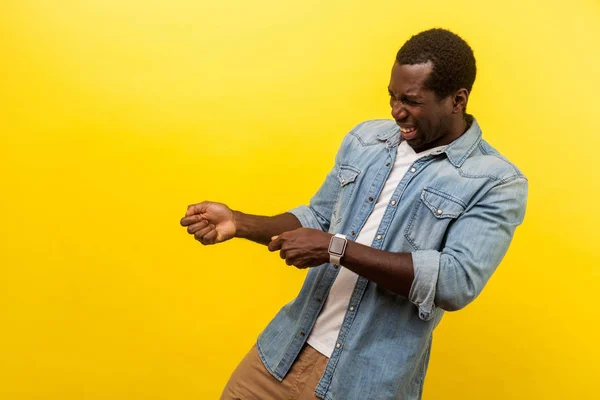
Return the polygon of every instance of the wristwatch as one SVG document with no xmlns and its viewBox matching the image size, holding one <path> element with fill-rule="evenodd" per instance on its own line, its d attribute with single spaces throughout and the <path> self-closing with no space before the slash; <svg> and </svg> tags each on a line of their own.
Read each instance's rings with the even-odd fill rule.
<svg viewBox="0 0 600 400">
<path fill-rule="evenodd" d="M 338 233 L 334 235 L 331 239 L 328 250 L 330 257 L 330 263 L 338 265 L 345 252 L 347 244 L 347 240 L 346 236 Z"/>
</svg>

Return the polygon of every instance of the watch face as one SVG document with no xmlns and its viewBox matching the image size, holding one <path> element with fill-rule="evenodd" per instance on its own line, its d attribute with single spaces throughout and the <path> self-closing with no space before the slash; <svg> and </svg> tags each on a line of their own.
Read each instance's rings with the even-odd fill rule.
<svg viewBox="0 0 600 400">
<path fill-rule="evenodd" d="M 342 254 L 346 244 L 346 240 L 339 238 L 334 237 L 330 243 L 329 252 L 337 255 L 341 255 Z"/>
</svg>

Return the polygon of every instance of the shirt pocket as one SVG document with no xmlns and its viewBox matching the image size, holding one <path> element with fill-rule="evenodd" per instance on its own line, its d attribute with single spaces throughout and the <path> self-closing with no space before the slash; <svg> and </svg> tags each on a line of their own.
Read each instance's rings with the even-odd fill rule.
<svg viewBox="0 0 600 400">
<path fill-rule="evenodd" d="M 459 199 L 441 191 L 431 188 L 425 188 L 422 192 L 419 200 L 416 205 L 412 214 L 405 232 L 405 237 L 415 250 L 440 250 L 444 241 L 446 232 L 450 224 L 464 212 L 465 208 L 465 204 Z"/>
<path fill-rule="evenodd" d="M 338 225 L 341 221 L 347 206 L 350 204 L 350 201 L 357 185 L 357 180 L 361 172 L 358 168 L 345 164 L 340 166 L 337 177 L 340 186 L 338 191 L 338 195 L 334 207 L 332 215 L 333 226 Z"/>
</svg>

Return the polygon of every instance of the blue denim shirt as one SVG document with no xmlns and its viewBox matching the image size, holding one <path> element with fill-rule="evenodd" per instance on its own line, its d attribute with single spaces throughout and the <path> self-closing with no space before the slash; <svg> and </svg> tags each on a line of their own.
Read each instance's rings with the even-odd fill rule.
<svg viewBox="0 0 600 400">
<path fill-rule="evenodd" d="M 527 180 L 517 168 L 482 139 L 480 127 L 475 119 L 471 126 L 462 136 L 440 151 L 416 160 L 398 185 L 384 214 L 371 247 L 387 251 L 411 253 L 414 266 L 414 281 L 407 298 L 362 277 L 358 278 L 333 352 L 315 392 L 318 397 L 329 400 L 420 399 L 431 347 L 432 333 L 446 311 L 460 310 L 476 298 L 505 255 L 517 226 L 523 222 L 527 195 Z M 289 210 L 298 218 L 302 226 L 345 235 L 352 241 L 356 238 L 372 210 L 394 163 L 397 147 L 401 139 L 399 128 L 392 119 L 363 122 L 345 136 L 332 169 L 308 205 Z M 303 347 L 340 269 L 329 263 L 310 269 L 298 296 L 282 308 L 257 339 L 257 346 L 264 365 L 276 379 L 282 380 Z"/>
</svg>

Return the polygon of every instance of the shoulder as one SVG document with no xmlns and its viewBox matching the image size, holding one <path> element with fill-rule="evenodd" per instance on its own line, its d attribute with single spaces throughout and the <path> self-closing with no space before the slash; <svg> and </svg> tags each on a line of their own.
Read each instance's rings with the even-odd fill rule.
<svg viewBox="0 0 600 400">
<path fill-rule="evenodd" d="M 398 132 L 398 127 L 395 122 L 395 121 L 387 119 L 375 119 L 365 121 L 355 126 L 346 136 L 345 141 L 352 141 L 363 146 L 367 146 L 383 142 Z"/>
<path fill-rule="evenodd" d="M 526 180 L 525 176 L 519 168 L 486 141 L 482 139 L 476 148 L 467 159 L 460 169 L 461 175 L 472 178 L 488 178 L 498 182 L 507 181 L 515 179 L 521 179 Z"/>
</svg>

